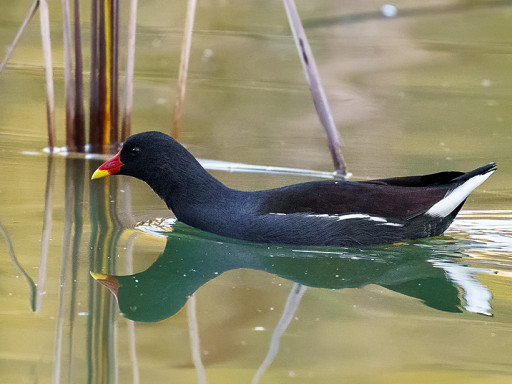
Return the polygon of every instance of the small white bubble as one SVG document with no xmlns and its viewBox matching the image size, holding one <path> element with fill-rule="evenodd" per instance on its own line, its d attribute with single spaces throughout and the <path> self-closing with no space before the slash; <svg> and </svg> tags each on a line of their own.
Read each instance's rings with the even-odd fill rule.
<svg viewBox="0 0 512 384">
<path fill-rule="evenodd" d="M 388 17 L 393 17 L 397 16 L 397 7 L 393 5 L 389 4 L 384 4 L 381 8 L 381 12 L 383 16 Z"/>
<path fill-rule="evenodd" d="M 204 62 L 210 61 L 209 60 L 213 55 L 213 50 L 208 48 L 204 50 L 201 59 Z"/>
<path fill-rule="evenodd" d="M 265 329 L 265 328 L 261 326 L 257 326 L 253 329 L 256 331 L 264 331 Z"/>
</svg>

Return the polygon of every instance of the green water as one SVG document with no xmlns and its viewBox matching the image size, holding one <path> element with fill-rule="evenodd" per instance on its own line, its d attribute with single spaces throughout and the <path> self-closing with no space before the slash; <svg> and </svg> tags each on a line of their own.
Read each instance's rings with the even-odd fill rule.
<svg viewBox="0 0 512 384">
<path fill-rule="evenodd" d="M 311 43 L 337 126 L 344 139 L 344 155 L 355 179 L 473 169 L 494 160 L 500 169 L 472 194 L 445 237 L 372 250 L 310 249 L 256 245 L 226 241 L 168 222 L 169 234 L 150 219 L 173 216 L 143 182 L 117 177 L 91 183 L 88 179 L 100 160 L 54 157 L 51 161 L 42 151 L 46 144 L 44 85 L 38 21 L 34 18 L 0 79 L 0 222 L 27 280 L 4 244 L 0 250 L 0 383 L 182 383 L 201 382 L 201 363 L 208 383 L 250 383 L 264 360 L 288 299 L 298 303 L 280 340 L 280 349 L 259 383 L 509 383 L 512 379 L 512 193 L 510 188 L 512 177 L 512 48 L 512 2 L 396 1 L 399 17 L 387 20 L 379 16 L 380 2 L 296 2 Z M 332 165 L 288 27 L 281 2 L 199 1 L 180 140 L 199 158 L 330 171 Z M 180 2 L 148 2 L 139 6 L 133 131 L 169 130 L 174 100 L 185 5 Z M 230 187 L 250 190 L 275 187 L 312 178 L 271 174 L 211 171 Z M 64 145 L 64 125 L 60 1 L 50 3 L 56 72 L 58 146 Z M 7 5 L 0 18 L 0 47 L 8 47 L 30 4 L 15 3 Z M 136 277 L 138 290 L 126 283 L 117 300 L 91 277 L 88 271 Z M 195 310 L 183 303 L 195 291 Z M 294 296 L 299 282 L 307 288 Z"/>
</svg>

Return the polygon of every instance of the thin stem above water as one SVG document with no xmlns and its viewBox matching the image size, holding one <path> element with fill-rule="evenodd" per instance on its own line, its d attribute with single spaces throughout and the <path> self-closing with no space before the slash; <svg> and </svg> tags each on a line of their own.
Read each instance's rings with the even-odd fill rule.
<svg viewBox="0 0 512 384">
<path fill-rule="evenodd" d="M 0 64 L 0 73 L 2 72 L 6 65 L 10 57 L 17 45 L 26 27 L 31 20 L 35 14 L 39 6 L 39 0 L 35 0 L 30 9 L 27 15 L 19 29 L 12 43 L 8 47 L 5 54 L 4 58 Z"/>
<path fill-rule="evenodd" d="M 304 70 L 306 77 L 310 87 L 315 107 L 328 138 L 329 147 L 334 165 L 338 175 L 344 178 L 348 178 L 348 172 L 341 150 L 341 139 L 335 125 L 324 90 L 323 89 L 317 67 L 314 58 L 295 5 L 294 0 L 283 0 L 292 32 Z"/>
<path fill-rule="evenodd" d="M 41 29 L 41 33 L 45 70 L 47 98 L 47 119 L 48 141 L 48 145 L 50 152 L 53 152 L 55 144 L 56 129 L 55 126 L 55 101 L 54 90 L 53 73 L 51 47 L 49 12 L 48 5 L 46 0 L 40 0 L 40 4 L 39 8 Z"/>
<path fill-rule="evenodd" d="M 195 17 L 197 0 L 189 0 L 188 3 L 185 27 L 180 60 L 180 65 L 179 72 L 177 93 L 173 116 L 172 136 L 177 140 L 179 133 L 179 127 L 181 122 L 182 112 L 182 107 L 185 95 L 188 69 L 192 39 L 192 35 Z"/>
</svg>

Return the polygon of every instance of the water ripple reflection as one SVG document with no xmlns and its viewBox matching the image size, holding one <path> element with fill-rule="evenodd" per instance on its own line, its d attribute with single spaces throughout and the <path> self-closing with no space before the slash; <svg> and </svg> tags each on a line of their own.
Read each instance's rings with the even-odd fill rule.
<svg viewBox="0 0 512 384">
<path fill-rule="evenodd" d="M 462 211 L 452 225 L 447 235 L 452 236 L 458 240 L 463 244 L 465 255 L 479 261 L 488 268 L 491 268 L 497 272 L 512 277 L 512 210 L 498 210 L 478 211 L 474 211 Z"/>
<path fill-rule="evenodd" d="M 371 284 L 375 284 L 404 295 L 419 299 L 427 306 L 447 312 L 459 312 L 463 310 L 490 316 L 492 296 L 490 289 L 482 282 L 481 275 L 505 274 L 510 268 L 511 230 L 509 226 L 510 211 L 474 212 L 465 212 L 452 228 L 447 237 L 410 242 L 404 244 L 360 249 L 317 247 L 295 247 L 248 243 L 224 238 L 206 233 L 187 226 L 172 219 L 161 219 L 140 223 L 136 228 L 150 235 L 166 236 L 167 242 L 165 250 L 151 266 L 142 272 L 126 276 L 105 276 L 109 286 L 117 296 L 121 312 L 130 319 L 142 321 L 158 321 L 176 314 L 199 288 L 227 271 L 238 269 L 253 269 L 273 274 L 305 286 L 332 289 L 356 288 Z"/>
</svg>

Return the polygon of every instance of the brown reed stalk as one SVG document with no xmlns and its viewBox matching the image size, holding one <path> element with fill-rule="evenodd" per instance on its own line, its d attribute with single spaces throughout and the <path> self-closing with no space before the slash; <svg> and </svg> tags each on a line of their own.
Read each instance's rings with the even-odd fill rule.
<svg viewBox="0 0 512 384">
<path fill-rule="evenodd" d="M 178 80 L 178 87 L 173 116 L 172 136 L 177 140 L 179 135 L 179 130 L 182 114 L 182 107 L 185 95 L 189 61 L 192 39 L 192 35 L 196 9 L 197 0 L 188 0 L 186 19 L 180 61 L 180 66 Z"/>
<path fill-rule="evenodd" d="M 348 176 L 347 168 L 341 150 L 341 139 L 335 125 L 320 79 L 317 67 L 314 58 L 295 5 L 294 0 L 283 0 L 289 22 L 296 45 L 312 95 L 315 107 L 328 138 L 329 147 L 336 172 L 340 177 L 345 178 Z"/>
<path fill-rule="evenodd" d="M 92 153 L 101 151 L 101 129 L 99 107 L 99 0 L 91 0 L 91 58 L 90 81 L 89 124 L 89 140 Z"/>
<path fill-rule="evenodd" d="M 75 130 L 75 85 L 73 81 L 73 68 L 71 34 L 70 25 L 71 27 L 70 15 L 69 0 L 62 0 L 63 22 L 64 61 L 64 72 L 65 94 L 66 133 L 66 144 L 68 152 L 72 152 L 76 151 Z"/>
<path fill-rule="evenodd" d="M 99 96 L 100 112 L 101 136 L 101 141 L 103 152 L 110 143 L 111 102 L 111 77 L 112 59 L 110 47 L 111 43 L 111 20 L 110 16 L 111 10 L 111 0 L 100 0 L 99 37 L 99 53 L 100 61 L 99 74 L 100 92 Z"/>
<path fill-rule="evenodd" d="M 136 44 L 135 46 L 136 30 L 137 10 L 138 0 L 131 0 L 128 27 L 128 35 L 127 58 L 125 72 L 124 101 L 122 111 L 122 121 L 120 141 L 123 142 L 130 136 L 131 128 L 131 116 L 133 104 L 133 84 L 134 72 L 135 52 Z"/>
<path fill-rule="evenodd" d="M 36 12 L 39 6 L 39 0 L 35 0 L 30 9 L 27 15 L 19 29 L 13 41 L 7 48 L 4 58 L 0 64 L 0 73 L 2 72 L 19 41 L 26 27 Z"/>
<path fill-rule="evenodd" d="M 74 128 L 75 130 L 75 144 L 78 151 L 82 152 L 85 148 L 85 119 L 83 93 L 83 69 L 82 48 L 80 26 L 80 19 L 79 0 L 74 0 L 74 29 L 75 51 L 75 120 Z"/>
<path fill-rule="evenodd" d="M 119 0 L 93 0 L 91 24 L 92 31 L 91 38 L 91 87 L 90 96 L 91 100 L 90 123 L 90 136 L 91 150 L 99 152 L 109 151 L 119 145 L 118 103 L 118 84 L 119 72 L 118 67 L 119 5 Z"/>
<path fill-rule="evenodd" d="M 119 51 L 118 47 L 119 35 L 119 0 L 110 0 L 111 2 L 110 14 L 111 24 L 111 37 L 109 49 L 110 49 L 111 63 L 110 75 L 111 89 L 110 109 L 111 113 L 110 130 L 110 143 L 117 148 L 119 141 L 118 117 L 119 113 L 118 98 L 119 58 Z"/>
<path fill-rule="evenodd" d="M 55 102 L 53 76 L 50 31 L 49 10 L 46 0 L 40 0 L 39 11 L 40 15 L 41 33 L 45 70 L 47 99 L 47 120 L 48 142 L 48 146 L 51 153 L 53 152 L 55 144 Z"/>
</svg>

